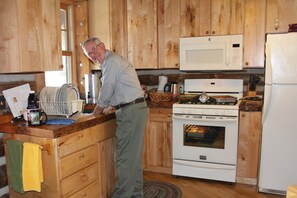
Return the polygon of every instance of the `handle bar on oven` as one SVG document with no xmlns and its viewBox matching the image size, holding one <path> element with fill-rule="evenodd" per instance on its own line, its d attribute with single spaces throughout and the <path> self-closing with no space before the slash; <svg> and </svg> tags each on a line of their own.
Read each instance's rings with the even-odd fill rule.
<svg viewBox="0 0 297 198">
<path fill-rule="evenodd" d="M 236 116 L 219 116 L 201 115 L 191 115 L 177 114 L 173 114 L 173 119 L 184 120 L 204 121 L 208 121 L 225 122 L 236 122 L 238 121 L 238 117 Z"/>
</svg>

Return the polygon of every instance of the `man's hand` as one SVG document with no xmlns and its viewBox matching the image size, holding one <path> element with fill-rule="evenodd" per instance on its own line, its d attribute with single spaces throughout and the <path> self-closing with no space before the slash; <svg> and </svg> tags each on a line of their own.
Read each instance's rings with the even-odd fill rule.
<svg viewBox="0 0 297 198">
<path fill-rule="evenodd" d="M 105 108 L 104 107 L 103 114 L 108 114 L 113 112 L 114 110 L 115 109 L 111 106 L 109 106 Z"/>
<path fill-rule="evenodd" d="M 102 107 L 98 105 L 97 104 L 92 114 L 94 115 L 98 115 L 103 113 L 104 107 Z"/>
</svg>

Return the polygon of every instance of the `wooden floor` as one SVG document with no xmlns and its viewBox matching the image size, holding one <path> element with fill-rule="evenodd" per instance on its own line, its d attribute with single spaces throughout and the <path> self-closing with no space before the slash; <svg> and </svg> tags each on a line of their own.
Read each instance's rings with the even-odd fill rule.
<svg viewBox="0 0 297 198">
<path fill-rule="evenodd" d="M 171 175 L 167 174 L 163 174 L 144 171 L 144 180 L 151 180 L 164 181 L 172 183 L 179 187 L 182 191 L 183 198 L 285 198 L 285 196 L 276 195 L 272 194 L 262 193 L 257 192 L 257 190 L 255 186 L 246 185 L 242 184 L 232 184 L 224 182 L 215 181 L 199 179 L 194 178 L 182 177 L 175 177 Z"/>
</svg>

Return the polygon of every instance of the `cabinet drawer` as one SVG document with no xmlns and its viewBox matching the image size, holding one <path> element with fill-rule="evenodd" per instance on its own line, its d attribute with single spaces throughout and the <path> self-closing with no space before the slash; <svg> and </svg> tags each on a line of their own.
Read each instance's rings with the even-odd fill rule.
<svg viewBox="0 0 297 198">
<path fill-rule="evenodd" d="M 94 183 L 81 190 L 73 195 L 68 198 L 98 198 L 99 196 L 100 188 L 99 181 L 98 181 Z"/>
<path fill-rule="evenodd" d="M 73 194 L 77 192 L 86 187 L 92 183 L 98 180 L 99 174 L 98 162 L 68 177 L 61 181 L 61 193 L 62 197 L 68 197 Z"/>
<path fill-rule="evenodd" d="M 99 132 L 98 131 L 98 127 L 94 126 L 96 127 L 91 127 L 87 129 L 76 132 L 59 138 L 58 139 L 57 143 L 58 147 L 58 154 L 60 158 L 62 157 L 70 154 L 92 145 L 98 142 L 98 136 Z"/>
<path fill-rule="evenodd" d="M 150 121 L 161 122 L 171 122 L 172 120 L 172 109 L 166 108 L 150 108 L 149 111 L 149 119 Z"/>
<path fill-rule="evenodd" d="M 172 114 L 149 114 L 149 119 L 150 121 L 159 122 L 171 122 L 172 120 Z"/>
<path fill-rule="evenodd" d="M 62 179 L 76 172 L 77 171 L 82 169 L 98 161 L 98 148 L 96 143 L 95 145 L 91 146 L 79 151 L 65 157 L 60 160 L 60 170 L 61 174 L 60 175 L 61 179 Z"/>
</svg>

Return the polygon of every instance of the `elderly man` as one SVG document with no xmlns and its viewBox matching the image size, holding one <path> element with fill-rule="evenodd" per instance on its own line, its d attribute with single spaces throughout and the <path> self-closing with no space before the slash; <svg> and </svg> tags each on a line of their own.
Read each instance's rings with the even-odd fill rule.
<svg viewBox="0 0 297 198">
<path fill-rule="evenodd" d="M 118 198 L 143 197 L 143 193 L 142 189 L 143 185 L 142 155 L 144 134 L 147 112 L 147 105 L 144 98 L 144 93 L 141 87 L 135 68 L 124 58 L 106 49 L 104 43 L 97 38 L 92 37 L 88 39 L 81 44 L 83 50 L 85 54 L 90 60 L 96 64 L 100 64 L 102 75 L 102 86 L 100 90 L 97 104 L 94 112 L 95 114 L 108 113 L 112 108 L 116 108 L 116 120 L 117 124 L 116 135 L 116 168 L 118 177 L 115 189 L 112 195 L 113 198 Z"/>
</svg>

